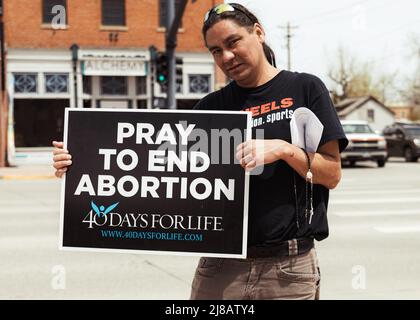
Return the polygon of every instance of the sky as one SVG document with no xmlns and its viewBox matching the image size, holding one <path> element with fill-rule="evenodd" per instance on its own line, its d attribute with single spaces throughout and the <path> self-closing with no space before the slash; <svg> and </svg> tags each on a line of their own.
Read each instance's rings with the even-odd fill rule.
<svg viewBox="0 0 420 320">
<path fill-rule="evenodd" d="M 415 54 L 410 39 L 417 36 L 420 42 L 420 0 L 293 0 L 234 0 L 250 9 L 260 19 L 266 33 L 266 40 L 275 52 L 279 68 L 287 69 L 286 31 L 285 27 L 287 23 L 296 28 L 292 29 L 291 48 L 291 70 L 315 74 L 319 77 L 331 88 L 332 83 L 327 74 L 328 67 L 337 60 L 337 52 L 339 47 L 343 47 L 348 53 L 359 61 L 372 63 L 376 74 L 397 72 L 397 86 L 402 86 L 408 77 L 412 77 L 413 72 L 420 62 L 420 53 Z"/>
</svg>

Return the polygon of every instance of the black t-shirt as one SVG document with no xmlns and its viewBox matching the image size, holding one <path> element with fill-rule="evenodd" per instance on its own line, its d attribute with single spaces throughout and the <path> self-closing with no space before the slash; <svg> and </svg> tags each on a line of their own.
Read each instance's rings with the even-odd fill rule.
<svg viewBox="0 0 420 320">
<path fill-rule="evenodd" d="M 291 72 L 283 70 L 268 82 L 255 88 L 244 88 L 239 86 L 233 81 L 225 87 L 208 95 L 198 102 L 194 109 L 207 110 L 245 110 L 252 111 L 253 125 L 252 134 L 255 139 L 255 129 L 264 129 L 264 139 L 281 139 L 291 143 L 290 122 L 294 110 L 300 107 L 309 108 L 317 116 L 324 126 L 322 137 L 319 146 L 331 140 L 339 140 L 340 152 L 346 147 L 348 142 L 344 133 L 328 91 L 326 87 L 320 79 L 310 74 Z M 291 168 L 285 161 L 280 160 L 264 166 L 262 175 L 251 175 L 249 194 L 249 209 L 248 246 L 257 245 L 269 245 L 277 242 L 299 237 L 313 237 L 320 241 L 328 236 L 327 210 L 329 194 L 329 190 L 321 185 L 313 185 L 313 202 L 314 214 L 310 225 L 305 218 L 306 195 L 304 179 Z M 296 198 L 294 189 L 295 185 L 296 180 Z M 299 228 L 296 221 L 298 218 Z"/>
</svg>

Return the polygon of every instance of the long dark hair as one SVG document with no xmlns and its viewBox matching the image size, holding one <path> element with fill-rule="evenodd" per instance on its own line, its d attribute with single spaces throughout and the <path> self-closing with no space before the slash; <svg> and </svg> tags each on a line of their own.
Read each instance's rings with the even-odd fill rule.
<svg viewBox="0 0 420 320">
<path fill-rule="evenodd" d="M 210 11 L 208 16 L 203 25 L 202 30 L 203 37 L 205 40 L 207 31 L 217 22 L 221 20 L 228 19 L 233 20 L 237 25 L 247 28 L 251 33 L 255 23 L 261 24 L 260 23 L 257 17 L 251 12 L 246 8 L 240 4 L 236 3 L 228 3 L 236 10 L 232 11 L 226 11 L 220 14 L 217 14 L 211 11 Z M 269 63 L 275 67 L 276 67 L 275 55 L 272 49 L 264 42 L 263 45 L 263 50 L 266 58 Z"/>
</svg>

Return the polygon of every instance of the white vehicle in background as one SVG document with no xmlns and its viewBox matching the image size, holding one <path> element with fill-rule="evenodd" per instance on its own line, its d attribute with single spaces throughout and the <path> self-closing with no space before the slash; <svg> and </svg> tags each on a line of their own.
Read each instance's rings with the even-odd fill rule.
<svg viewBox="0 0 420 320">
<path fill-rule="evenodd" d="M 341 120 L 342 125 L 347 138 L 350 141 L 347 147 L 341 154 L 341 158 L 342 162 L 348 162 L 353 167 L 357 161 L 376 161 L 379 167 L 384 167 L 388 157 L 386 141 L 384 137 L 374 132 L 374 131 L 369 125 L 367 121 L 345 120 Z"/>
</svg>

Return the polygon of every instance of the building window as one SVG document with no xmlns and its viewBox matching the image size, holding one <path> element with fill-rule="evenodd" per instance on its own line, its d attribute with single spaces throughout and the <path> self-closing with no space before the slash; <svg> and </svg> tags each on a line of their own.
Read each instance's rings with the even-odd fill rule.
<svg viewBox="0 0 420 320">
<path fill-rule="evenodd" d="M 367 113 L 368 121 L 373 122 L 374 120 L 374 110 L 372 109 L 368 109 Z"/>
<path fill-rule="evenodd" d="M 103 76 L 105 77 L 101 77 L 101 94 L 104 95 L 127 95 L 128 89 L 127 81 L 127 77 L 115 76 Z"/>
<path fill-rule="evenodd" d="M 136 77 L 136 94 L 139 95 L 143 95 L 147 94 L 147 78 L 144 76 L 138 77 Z"/>
<path fill-rule="evenodd" d="M 83 84 L 83 93 L 86 94 L 91 95 L 92 93 L 92 77 L 90 76 L 83 76 L 82 80 Z"/>
<path fill-rule="evenodd" d="M 83 102 L 83 108 L 91 108 L 92 106 L 92 100 L 88 99 L 84 99 Z"/>
<path fill-rule="evenodd" d="M 139 100 L 137 100 L 137 109 L 147 109 L 147 100 L 143 99 Z"/>
<path fill-rule="evenodd" d="M 102 25 L 109 26 L 126 26 L 125 19 L 125 0 L 102 0 Z"/>
<path fill-rule="evenodd" d="M 183 93 L 183 87 L 182 83 L 176 83 L 176 93 Z"/>
<path fill-rule="evenodd" d="M 65 25 L 67 24 L 67 0 L 43 0 L 42 5 L 42 10 L 43 12 L 42 17 L 43 21 L 42 19 L 43 24 L 62 23 Z M 55 17 L 57 21 L 52 21 Z M 63 14 L 64 12 L 64 16 L 62 16 Z M 63 22 L 63 18 L 65 19 Z"/>
<path fill-rule="evenodd" d="M 37 74 L 35 73 L 15 73 L 14 76 L 14 89 L 15 93 L 36 93 L 37 91 Z"/>
<path fill-rule="evenodd" d="M 68 74 L 45 74 L 45 91 L 48 93 L 68 93 Z"/>
<path fill-rule="evenodd" d="M 159 27 L 166 27 L 166 15 L 167 17 L 166 9 L 166 5 L 168 0 L 159 0 Z M 180 5 L 180 0 L 175 0 L 175 16 L 178 11 L 178 9 Z M 182 28 L 182 21 L 181 19 L 179 28 Z M 169 0 L 172 1 L 174 0 Z"/>
<path fill-rule="evenodd" d="M 210 91 L 210 75 L 202 74 L 196 74 L 192 75 L 189 75 L 189 92 L 192 93 L 209 93 Z"/>
</svg>

